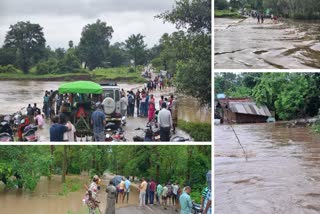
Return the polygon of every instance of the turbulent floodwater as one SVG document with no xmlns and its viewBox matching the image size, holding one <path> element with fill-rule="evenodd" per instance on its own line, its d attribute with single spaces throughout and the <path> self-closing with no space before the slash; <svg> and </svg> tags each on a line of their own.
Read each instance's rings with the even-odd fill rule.
<svg viewBox="0 0 320 214">
<path fill-rule="evenodd" d="M 320 138 L 309 131 L 309 128 L 288 128 L 281 124 L 251 124 L 249 125 L 235 125 L 234 128 L 238 136 L 248 155 L 248 161 L 246 161 L 241 149 L 231 128 L 227 125 L 215 126 L 215 213 L 224 214 L 231 214 L 244 213 L 249 214 L 264 213 L 285 214 L 316 213 L 320 213 Z"/>
<path fill-rule="evenodd" d="M 292 68 L 296 69 L 313 68 L 320 68 L 320 44 L 319 40 L 320 36 L 320 23 L 311 21 L 304 22 L 300 21 L 285 20 L 279 24 L 272 24 L 270 19 L 265 19 L 264 24 L 257 24 L 257 20 L 250 17 L 246 19 L 237 19 L 215 18 L 215 53 L 214 62 L 215 68 L 230 69 L 236 68 L 239 69 L 245 69 L 250 68 L 254 69 L 269 68 Z"/>
</svg>

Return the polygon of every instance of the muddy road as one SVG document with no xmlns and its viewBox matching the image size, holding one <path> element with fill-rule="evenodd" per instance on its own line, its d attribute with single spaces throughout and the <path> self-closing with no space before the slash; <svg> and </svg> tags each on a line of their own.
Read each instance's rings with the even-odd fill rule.
<svg viewBox="0 0 320 214">
<path fill-rule="evenodd" d="M 235 125 L 234 128 L 248 156 L 248 161 L 246 161 L 241 149 L 231 128 L 227 125 L 215 126 L 215 193 L 218 197 L 216 196 L 215 213 L 245 213 L 249 214 L 260 213 L 288 214 L 309 213 L 320 213 L 320 137 L 314 134 L 307 128 L 288 128 L 283 124 L 251 124 L 249 125 Z"/>
<path fill-rule="evenodd" d="M 260 69 L 264 68 L 269 69 L 293 69 L 320 68 L 320 22 L 308 21 L 284 20 L 278 24 L 273 24 L 270 19 L 265 19 L 264 24 L 257 24 L 257 19 L 250 17 L 246 19 L 237 19 L 215 18 L 215 36 L 214 65 L 216 69 Z"/>
</svg>

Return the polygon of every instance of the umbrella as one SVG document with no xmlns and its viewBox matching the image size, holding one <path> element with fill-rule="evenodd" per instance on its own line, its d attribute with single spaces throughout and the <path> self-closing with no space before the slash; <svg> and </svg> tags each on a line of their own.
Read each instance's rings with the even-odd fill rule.
<svg viewBox="0 0 320 214">
<path fill-rule="evenodd" d="M 77 81 L 73 82 L 63 83 L 64 84 L 60 85 L 59 90 L 58 88 L 60 94 L 66 93 L 70 93 L 89 94 L 101 94 L 103 91 L 102 87 L 98 84 L 94 82 L 90 81 Z"/>
<path fill-rule="evenodd" d="M 111 180 L 113 182 L 114 186 L 116 186 L 120 184 L 122 180 L 123 176 L 118 175 L 114 176 Z"/>
</svg>

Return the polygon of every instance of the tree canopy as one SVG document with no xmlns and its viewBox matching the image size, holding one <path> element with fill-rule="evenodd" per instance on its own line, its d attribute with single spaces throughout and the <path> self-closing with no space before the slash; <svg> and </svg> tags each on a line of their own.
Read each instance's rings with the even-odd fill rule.
<svg viewBox="0 0 320 214">
<path fill-rule="evenodd" d="M 176 24 L 177 29 L 186 29 L 187 33 L 181 32 L 173 34 L 169 40 L 174 41 L 172 45 L 165 45 L 168 38 L 165 34 L 163 37 L 164 43 L 158 62 L 161 61 L 166 68 L 168 57 L 175 62 L 176 75 L 174 81 L 175 85 L 179 91 L 197 98 L 202 104 L 211 103 L 211 1 L 207 0 L 195 0 L 191 1 L 187 0 L 181 0 L 176 2 L 176 6 L 172 11 L 168 11 L 156 17 L 161 18 L 166 22 L 170 22 Z"/>
<path fill-rule="evenodd" d="M 28 73 L 31 66 L 35 64 L 42 58 L 44 53 L 46 40 L 45 40 L 43 32 L 43 28 L 38 24 L 33 24 L 29 22 L 19 22 L 15 24 L 10 26 L 10 29 L 6 35 L 4 43 L 4 48 L 9 48 L 15 50 L 17 63 L 24 73 Z"/>
<path fill-rule="evenodd" d="M 146 60 L 146 51 L 145 49 L 147 45 L 145 44 L 143 39 L 144 37 L 143 35 L 139 34 L 136 35 L 134 34 L 130 36 L 129 37 L 125 42 L 126 46 L 127 51 L 128 49 L 128 54 L 131 56 L 134 61 L 134 65 L 141 65 L 145 64 Z"/>
<path fill-rule="evenodd" d="M 22 188 L 34 190 L 41 176 L 49 176 L 53 174 L 61 174 L 62 176 L 66 174 L 79 174 L 83 171 L 87 171 L 92 175 L 96 174 L 101 175 L 106 171 L 125 176 L 129 176 L 153 178 L 160 182 L 177 181 L 182 184 L 187 184 L 195 187 L 204 186 L 206 182 L 205 176 L 207 171 L 211 169 L 211 146 L 194 145 L 182 146 L 162 146 L 156 145 L 134 146 L 113 146 L 107 145 L 101 146 L 97 145 L 87 146 L 0 146 L 0 179 L 5 180 L 8 187 L 13 187 L 19 184 Z M 18 175 L 19 179 L 12 179 L 12 176 Z"/>
<path fill-rule="evenodd" d="M 98 19 L 95 23 L 86 25 L 82 30 L 80 42 L 78 47 L 78 51 L 80 58 L 90 70 L 92 70 L 97 67 L 104 67 L 108 62 L 106 61 L 107 57 L 107 50 L 109 46 L 110 40 L 112 37 L 113 29 L 111 26 L 107 26 L 107 23 L 102 21 Z"/>
</svg>

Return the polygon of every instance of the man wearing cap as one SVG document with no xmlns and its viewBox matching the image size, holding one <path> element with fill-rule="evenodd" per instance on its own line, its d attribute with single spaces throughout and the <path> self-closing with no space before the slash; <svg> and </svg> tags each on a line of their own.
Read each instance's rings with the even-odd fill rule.
<svg viewBox="0 0 320 214">
<path fill-rule="evenodd" d="M 102 105 L 99 101 L 96 105 L 97 109 L 92 113 L 91 119 L 91 123 L 93 126 L 93 130 L 94 138 L 96 142 L 101 142 L 105 141 L 104 130 L 104 129 L 106 122 L 106 117 L 102 109 Z"/>
<path fill-rule="evenodd" d="M 171 113 L 168 109 L 167 111 L 167 105 L 164 101 L 162 104 L 162 108 L 159 113 L 158 116 L 158 121 L 160 129 L 160 140 L 163 141 L 170 141 L 170 130 L 173 125 Z"/>
</svg>

